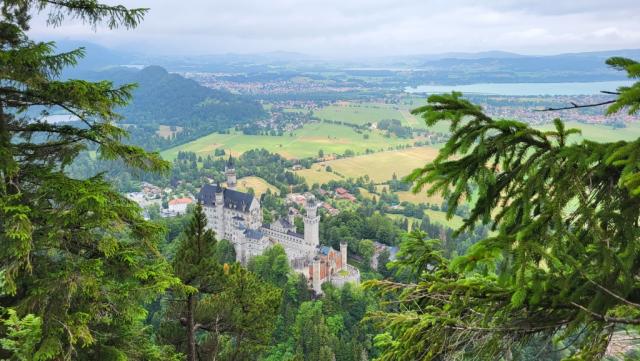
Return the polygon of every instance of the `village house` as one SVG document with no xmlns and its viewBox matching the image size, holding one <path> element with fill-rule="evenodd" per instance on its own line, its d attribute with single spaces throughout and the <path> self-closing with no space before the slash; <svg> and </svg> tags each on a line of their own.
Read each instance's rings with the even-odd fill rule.
<svg viewBox="0 0 640 361">
<path fill-rule="evenodd" d="M 184 197 L 186 198 L 181 198 L 173 199 L 168 202 L 168 211 L 173 214 L 178 215 L 186 214 L 187 210 L 187 207 L 194 202 L 192 198 L 188 198 Z"/>
</svg>

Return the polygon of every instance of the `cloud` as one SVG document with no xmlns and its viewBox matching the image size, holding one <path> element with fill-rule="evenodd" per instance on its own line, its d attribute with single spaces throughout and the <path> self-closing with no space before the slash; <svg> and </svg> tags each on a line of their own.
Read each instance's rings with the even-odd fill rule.
<svg viewBox="0 0 640 361">
<path fill-rule="evenodd" d="M 640 43 L 640 5 L 637 0 L 583 0 L 579 1 L 523 0 L 447 0 L 235 0 L 231 1 L 187 0 L 180 2 L 165 0 L 144 1 L 123 0 L 126 6 L 148 6 L 152 9 L 141 26 L 133 31 L 99 29 L 96 33 L 78 21 L 67 22 L 64 26 L 54 29 L 45 27 L 42 16 L 35 17 L 32 32 L 36 37 L 86 40 L 111 47 L 130 48 L 155 53 L 208 54 L 232 52 L 246 53 L 282 50 L 332 56 L 366 56 L 457 51 L 505 50 L 526 53 L 552 53 L 637 47 Z"/>
</svg>

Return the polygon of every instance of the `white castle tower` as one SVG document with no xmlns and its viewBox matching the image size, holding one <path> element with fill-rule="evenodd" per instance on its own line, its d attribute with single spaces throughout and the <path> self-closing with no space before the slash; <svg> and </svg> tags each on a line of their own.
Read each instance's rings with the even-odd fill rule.
<svg viewBox="0 0 640 361">
<path fill-rule="evenodd" d="M 304 218 L 304 239 L 306 244 L 312 247 L 314 253 L 319 245 L 319 228 L 320 216 L 317 215 L 317 204 L 314 196 L 311 195 L 307 198 L 305 207 L 306 209 L 306 215 Z"/>
<path fill-rule="evenodd" d="M 319 256 L 315 256 L 313 260 L 312 267 L 312 287 L 314 291 L 318 294 L 322 293 L 321 285 L 322 283 L 320 278 L 321 276 L 321 260 Z"/>
<path fill-rule="evenodd" d="M 288 221 L 290 225 L 295 226 L 295 213 L 293 208 L 290 208 L 288 214 Z"/>
<path fill-rule="evenodd" d="M 230 155 L 227 162 L 225 166 L 225 177 L 226 175 L 227 188 L 234 190 L 236 189 L 236 182 L 237 184 L 235 168 L 235 163 L 231 155 Z"/>
<path fill-rule="evenodd" d="M 216 218 L 214 227 L 216 234 L 216 238 L 221 239 L 225 238 L 225 228 L 224 205 L 224 192 L 222 187 L 216 183 L 215 196 Z"/>
</svg>

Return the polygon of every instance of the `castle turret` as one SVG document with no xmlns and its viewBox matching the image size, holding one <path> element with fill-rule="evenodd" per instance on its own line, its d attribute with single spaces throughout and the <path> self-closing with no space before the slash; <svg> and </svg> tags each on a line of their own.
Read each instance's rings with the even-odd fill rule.
<svg viewBox="0 0 640 361">
<path fill-rule="evenodd" d="M 313 263 L 312 267 L 313 271 L 312 278 L 312 287 L 314 291 L 318 294 L 322 293 L 320 275 L 321 277 L 320 265 L 321 267 L 321 261 L 319 256 L 317 256 L 313 259 Z"/>
<path fill-rule="evenodd" d="M 293 208 L 290 208 L 288 214 L 288 220 L 289 224 L 295 228 L 295 212 Z"/>
<path fill-rule="evenodd" d="M 320 218 L 317 214 L 317 204 L 314 196 L 310 195 L 306 201 L 306 215 L 304 218 L 304 240 L 307 245 L 312 247 L 313 253 L 319 245 L 319 226 Z"/>
<path fill-rule="evenodd" d="M 346 242 L 340 242 L 340 246 L 341 262 L 342 266 L 341 264 L 342 269 L 346 269 L 347 265 L 347 246 L 348 246 Z"/>
<path fill-rule="evenodd" d="M 229 157 L 225 166 L 225 173 L 227 185 L 227 188 L 234 190 L 236 189 L 236 184 L 237 180 L 236 179 L 235 162 L 231 155 Z"/>
<path fill-rule="evenodd" d="M 216 238 L 220 240 L 225 238 L 225 230 L 224 207 L 224 193 L 222 187 L 218 184 L 216 184 L 215 197 L 216 219 L 215 221 L 216 223 L 214 228 L 216 233 Z"/>
</svg>

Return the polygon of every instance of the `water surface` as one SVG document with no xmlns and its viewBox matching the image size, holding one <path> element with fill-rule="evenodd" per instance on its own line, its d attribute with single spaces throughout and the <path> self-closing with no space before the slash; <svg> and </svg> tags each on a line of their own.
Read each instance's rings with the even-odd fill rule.
<svg viewBox="0 0 640 361">
<path fill-rule="evenodd" d="M 405 91 L 411 93 L 448 93 L 452 91 L 457 91 L 468 94 L 509 95 L 513 96 L 558 95 L 570 96 L 577 95 L 591 95 L 598 94 L 602 91 L 615 91 L 618 87 L 632 85 L 633 81 L 603 81 L 599 82 L 571 82 L 549 83 L 483 83 L 464 85 L 422 85 L 415 87 L 406 87 Z"/>
</svg>

